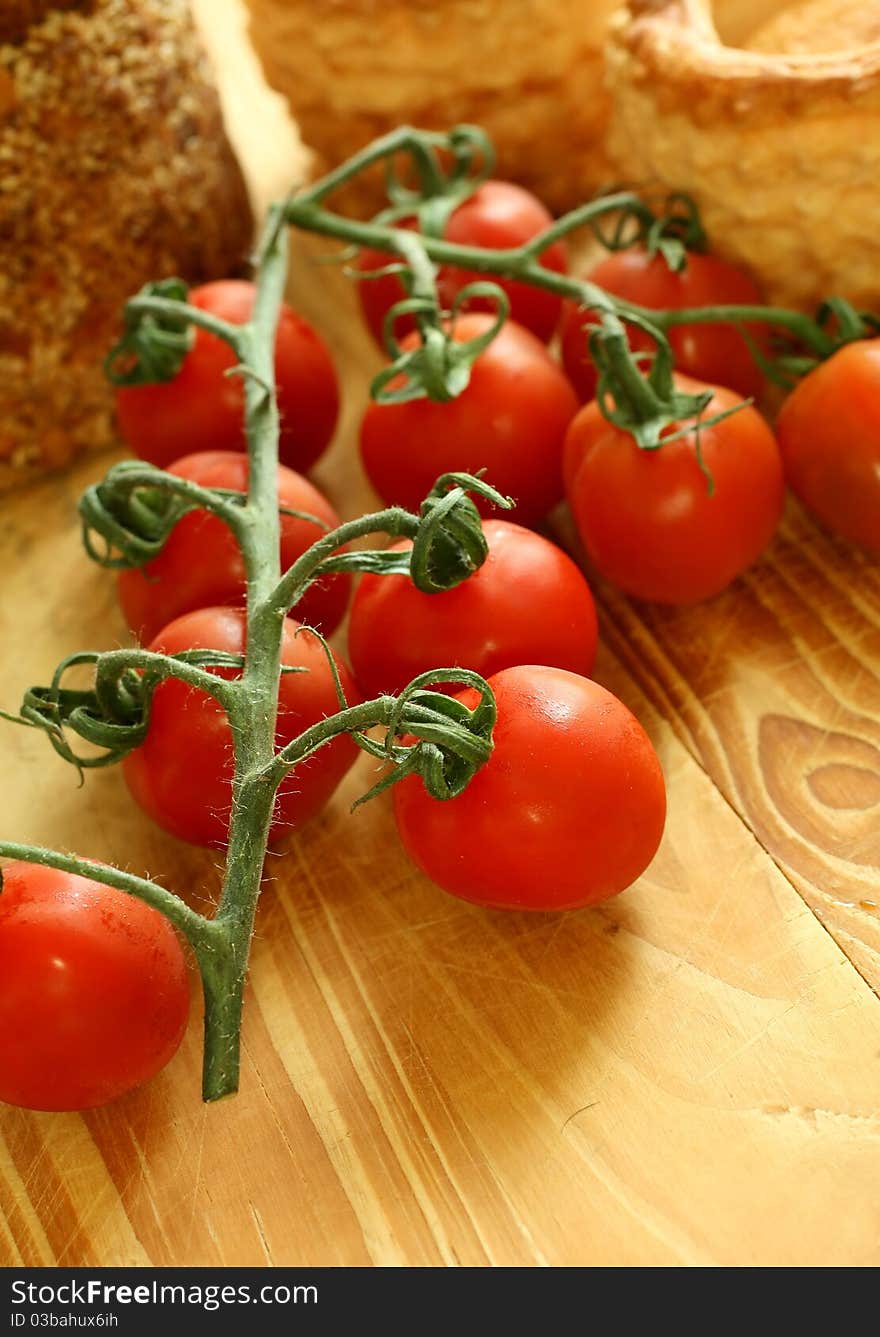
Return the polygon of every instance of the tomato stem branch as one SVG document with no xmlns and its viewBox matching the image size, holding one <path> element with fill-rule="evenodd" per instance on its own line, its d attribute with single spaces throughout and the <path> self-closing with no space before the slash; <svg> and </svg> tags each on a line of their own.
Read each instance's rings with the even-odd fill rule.
<svg viewBox="0 0 880 1337">
<path fill-rule="evenodd" d="M 77 856 L 10 841 L 0 841 L 0 857 L 38 864 L 94 880 L 134 896 L 162 913 L 190 942 L 196 950 L 203 939 L 204 927 L 211 922 L 186 905 L 178 896 L 152 881 L 111 866 L 102 864 Z"/>
</svg>

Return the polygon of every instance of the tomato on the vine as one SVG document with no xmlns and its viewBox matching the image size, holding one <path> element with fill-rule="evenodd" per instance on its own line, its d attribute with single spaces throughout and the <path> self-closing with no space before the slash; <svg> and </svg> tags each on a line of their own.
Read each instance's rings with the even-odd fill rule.
<svg viewBox="0 0 880 1337">
<path fill-rule="evenodd" d="M 227 374 L 237 361 L 231 348 L 215 334 L 194 327 L 194 341 L 177 375 L 171 381 L 124 388 L 117 391 L 117 416 L 123 437 L 136 455 L 161 467 L 189 453 L 208 450 L 245 451 L 246 445 L 244 426 L 244 387 L 241 375 Z M 281 309 L 275 343 L 275 369 L 280 418 L 279 459 L 285 464 L 302 472 L 312 466 L 327 447 L 334 433 L 339 409 L 339 393 L 335 369 L 327 346 L 310 324 L 285 303 Z M 240 280 L 220 280 L 192 289 L 187 300 L 194 306 L 232 324 L 245 324 L 251 316 L 255 297 L 254 284 Z"/>
<path fill-rule="evenodd" d="M 562 497 L 561 459 L 565 432 L 578 407 L 576 397 L 562 370 L 535 336 L 509 320 L 474 363 L 469 384 L 457 398 L 441 403 L 422 398 L 394 404 L 371 403 L 361 424 L 360 445 L 363 462 L 370 481 L 386 503 L 417 509 L 441 473 L 485 470 L 488 483 L 517 502 L 512 517 L 526 525 L 538 523 Z M 492 317 L 480 313 L 463 315 L 454 323 L 453 336 L 460 342 L 482 335 L 492 325 Z M 415 347 L 419 335 L 411 333 L 403 342 L 403 348 Z"/>
<path fill-rule="evenodd" d="M 451 214 L 443 234 L 444 240 L 464 246 L 497 249 L 511 249 L 533 240 L 553 224 L 552 215 L 534 195 L 516 184 L 492 179 L 485 182 Z M 441 307 L 450 310 L 458 293 L 469 283 L 488 279 L 506 292 L 511 304 L 510 317 L 545 342 L 552 337 L 561 313 L 561 297 L 529 284 L 442 265 L 436 278 Z M 408 296 L 398 275 L 393 274 L 362 278 L 358 285 L 358 294 L 364 318 L 375 339 L 384 348 L 384 321 L 390 308 Z M 539 256 L 542 266 L 563 275 L 568 270 L 565 244 L 557 240 Z M 393 255 L 365 247 L 360 253 L 357 266 L 364 275 L 394 263 Z M 404 316 L 396 323 L 395 332 L 399 339 L 416 327 L 411 316 Z M 469 310 L 489 310 L 494 306 L 488 299 L 477 298 L 469 303 Z M 415 230 L 415 219 L 405 219 L 396 225 Z"/>
<path fill-rule="evenodd" d="M 143 642 L 151 640 L 164 625 L 185 613 L 211 605 L 244 603 L 246 583 L 244 561 L 234 536 L 223 520 L 202 509 L 186 513 L 176 524 L 159 555 L 143 567 L 122 571 L 118 578 L 118 596 L 129 626 Z M 316 522 L 281 512 L 281 571 L 286 571 L 324 532 L 339 525 L 339 518 L 323 494 L 307 479 L 282 465 L 278 469 L 279 504 L 285 509 L 315 516 Z M 206 487 L 246 492 L 249 465 L 247 455 L 214 450 L 187 456 L 170 465 L 168 472 Z M 351 579 L 344 573 L 325 577 L 311 586 L 292 611 L 296 619 L 329 635 L 342 620 L 347 604 Z"/>
<path fill-rule="evenodd" d="M 154 1076 L 174 1056 L 186 1029 L 190 997 L 185 957 L 176 933 L 164 916 L 134 897 L 88 878 L 33 864 L 13 863 L 4 867 L 0 903 L 0 1100 L 27 1108 L 52 1111 L 87 1109 L 111 1101 Z"/>
<path fill-rule="evenodd" d="M 459 796 L 439 804 L 430 797 L 418 777 L 408 777 L 394 787 L 394 814 L 403 845 L 418 867 L 443 889 L 466 900 L 494 908 L 544 911 L 580 908 L 610 898 L 631 884 L 648 867 L 662 836 L 666 809 L 664 780 L 658 757 L 642 726 L 623 703 L 597 683 L 566 670 L 522 665 L 490 677 L 498 711 L 493 754 Z M 469 688 L 459 698 L 473 707 L 478 693 Z"/>
<path fill-rule="evenodd" d="M 712 387 L 676 374 L 676 386 L 686 393 L 714 390 L 703 418 L 740 406 L 739 410 L 717 423 L 693 428 L 654 449 L 641 449 L 630 433 L 604 419 L 595 400 L 583 408 L 571 425 L 566 443 L 566 472 L 568 500 L 584 547 L 601 574 L 611 583 L 636 598 L 676 605 L 701 601 L 720 592 L 756 559 L 775 532 L 783 508 L 784 482 L 780 452 L 773 433 L 759 413 L 728 388 Z M 699 466 L 698 441 L 705 471 Z M 671 424 L 670 433 L 687 424 Z"/>
<path fill-rule="evenodd" d="M 610 254 L 590 271 L 589 279 L 610 293 L 650 309 L 682 309 L 710 305 L 763 305 L 763 295 L 749 275 L 715 256 L 688 251 L 685 269 L 672 272 L 662 254 L 650 255 L 644 247 L 638 246 Z M 732 325 L 707 323 L 671 327 L 668 336 L 678 370 L 701 380 L 731 388 L 745 397 L 759 397 L 765 379 L 741 333 Z M 582 402 L 591 400 L 596 393 L 597 373 L 589 352 L 588 339 L 597 317 L 569 302 L 562 322 L 561 345 L 563 364 Z M 654 341 L 638 328 L 629 325 L 629 341 L 633 351 L 653 351 Z M 749 323 L 744 327 L 759 348 L 766 352 L 768 345 L 767 327 Z"/>
<path fill-rule="evenodd" d="M 158 685 L 152 700 L 147 738 L 123 762 L 124 777 L 136 801 L 160 826 L 181 839 L 204 846 L 227 843 L 231 809 L 233 764 L 232 735 L 224 710 L 211 696 L 174 678 Z M 275 743 L 280 748 L 339 709 L 332 673 L 322 644 L 315 635 L 287 617 L 283 627 L 282 664 L 308 670 L 281 675 Z M 334 738 L 289 774 L 279 787 L 272 828 L 273 839 L 303 825 L 323 808 L 358 754 L 357 744 L 346 734 Z M 166 626 L 148 648 L 171 655 L 188 649 L 210 649 L 242 654 L 246 646 L 246 621 L 242 609 L 211 607 L 188 613 Z M 346 697 L 351 705 L 359 700 L 351 673 L 339 657 L 334 657 Z M 239 669 L 218 668 L 210 670 L 224 677 L 240 677 Z"/>
<path fill-rule="evenodd" d="M 369 697 L 401 690 L 415 677 L 436 667 L 465 667 L 488 677 L 515 664 L 538 663 L 560 667 L 586 675 L 591 671 L 596 652 L 597 626 L 595 606 L 587 581 L 572 560 L 546 538 L 507 521 L 489 519 L 482 526 L 490 550 L 484 564 L 458 587 L 434 595 L 420 591 L 407 576 L 364 575 L 353 599 L 348 630 L 349 657 L 360 689 Z M 411 546 L 407 540 L 393 546 L 399 551 Z"/>
<path fill-rule="evenodd" d="M 875 552 L 880 552 L 880 337 L 847 344 L 808 374 L 785 400 L 776 423 L 788 484 L 804 504 L 832 531 Z"/>
</svg>

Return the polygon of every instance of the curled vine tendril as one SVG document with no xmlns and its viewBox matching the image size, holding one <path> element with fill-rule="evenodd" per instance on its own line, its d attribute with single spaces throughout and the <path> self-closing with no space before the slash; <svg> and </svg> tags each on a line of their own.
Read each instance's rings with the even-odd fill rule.
<svg viewBox="0 0 880 1337">
<path fill-rule="evenodd" d="M 379 743 L 360 731 L 353 735 L 361 748 L 381 760 L 391 764 L 391 770 L 353 805 L 360 806 L 410 775 L 418 774 L 428 793 L 437 800 L 447 801 L 462 793 L 478 769 L 488 761 L 493 748 L 492 733 L 496 719 L 495 700 L 490 688 L 481 676 L 468 670 L 458 668 L 432 671 L 416 677 L 391 703 L 384 739 Z M 478 693 L 477 705 L 470 707 L 455 697 L 433 689 L 443 682 L 476 689 Z"/>
<path fill-rule="evenodd" d="M 187 353 L 193 345 L 194 333 L 186 308 L 188 289 L 186 283 L 178 277 L 147 283 L 139 296 L 160 298 L 169 303 L 169 310 L 162 314 L 140 311 L 135 302 L 129 302 L 125 308 L 123 333 L 106 358 L 104 365 L 105 376 L 117 387 L 135 386 L 172 380 L 176 376 Z M 180 304 L 181 312 L 175 312 L 171 304 Z"/>
</svg>

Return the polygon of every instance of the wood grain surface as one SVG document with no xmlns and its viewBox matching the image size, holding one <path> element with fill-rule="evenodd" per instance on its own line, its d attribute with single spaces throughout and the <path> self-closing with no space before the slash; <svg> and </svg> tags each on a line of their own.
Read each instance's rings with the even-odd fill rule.
<svg viewBox="0 0 880 1337">
<path fill-rule="evenodd" d="M 246 1011 L 241 1094 L 212 1108 L 199 1103 L 200 1003 L 178 1059 L 146 1088 L 87 1116 L 0 1111 L 0 1264 L 875 1265 L 880 1259 L 880 694 L 880 581 L 876 565 L 819 533 L 795 508 L 762 563 L 713 604 L 676 613 L 633 604 L 598 585 L 604 638 L 596 676 L 634 708 L 659 748 L 669 785 L 669 826 L 656 862 L 633 889 L 601 909 L 555 917 L 488 913 L 446 897 L 406 864 L 384 798 L 350 816 L 350 801 L 369 784 L 374 763 L 363 757 L 325 813 L 271 863 L 259 914 Z M 67 652 L 124 641 L 110 576 L 91 567 L 79 550 L 75 498 L 107 460 L 1 501 L 0 701 L 11 706 Z M 0 735 L 3 833 L 148 871 L 202 905 L 218 887 L 217 857 L 172 841 L 140 816 L 114 772 L 91 773 L 84 788 L 40 738 L 8 727 Z M 315 474 L 347 516 L 371 504 L 353 443 L 375 356 L 355 319 L 346 279 L 299 243 L 290 295 L 328 336 L 345 378 L 345 417 L 335 446 Z M 286 189 L 304 161 L 280 102 L 261 87 L 233 0 L 202 0 L 233 132 L 259 202 Z"/>
</svg>

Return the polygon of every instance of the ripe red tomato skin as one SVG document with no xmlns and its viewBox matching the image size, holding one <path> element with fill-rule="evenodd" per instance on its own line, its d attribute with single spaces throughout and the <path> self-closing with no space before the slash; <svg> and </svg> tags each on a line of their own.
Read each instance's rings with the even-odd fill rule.
<svg viewBox="0 0 880 1337">
<path fill-rule="evenodd" d="M 117 417 L 122 435 L 135 455 L 162 467 L 179 458 L 201 450 L 245 451 L 243 378 L 223 374 L 236 363 L 233 352 L 220 338 L 197 328 L 194 343 L 177 376 L 169 382 L 120 389 L 117 393 Z M 281 426 L 278 455 L 282 463 L 301 472 L 311 468 L 333 437 L 339 410 L 339 393 L 335 369 L 328 348 L 312 326 L 285 304 L 282 308 L 276 339 L 276 377 Z M 251 317 L 255 291 L 253 284 L 240 280 L 220 280 L 192 289 L 190 303 L 234 324 L 243 324 Z"/>
<path fill-rule="evenodd" d="M 459 797 L 440 803 L 430 798 L 416 775 L 394 786 L 394 813 L 400 837 L 410 857 L 426 875 L 451 894 L 493 909 L 556 911 L 581 908 L 609 898 L 629 886 L 648 866 L 659 844 L 665 820 L 665 787 L 659 760 L 644 730 L 624 704 L 596 683 L 561 669 L 522 665 L 496 674 L 489 680 L 498 706 L 494 753 Z M 459 698 L 474 705 L 477 694 L 470 688 Z"/>
<path fill-rule="evenodd" d="M 191 843 L 209 846 L 225 845 L 228 839 L 232 768 L 232 739 L 225 713 L 211 697 L 174 679 L 161 683 L 154 693 L 147 740 L 122 761 L 127 786 L 140 807 L 169 833 Z M 281 747 L 306 729 L 339 709 L 327 658 L 317 638 L 287 617 L 283 633 L 282 663 L 305 665 L 309 672 L 281 676 L 276 740 Z M 279 789 L 271 835 L 274 841 L 314 817 L 324 806 L 359 752 L 350 736 L 342 734 L 289 774 Z M 148 648 L 171 654 L 188 648 L 218 649 L 242 654 L 246 644 L 244 612 L 238 608 L 212 607 L 185 614 L 163 629 Z M 336 656 L 339 673 L 350 705 L 360 700 L 349 668 Z M 238 670 L 216 669 L 218 676 L 238 677 Z"/>
<path fill-rule="evenodd" d="M 163 916 L 133 897 L 88 879 L 31 864 L 13 863 L 3 870 L 4 885 L 0 901 L 0 1100 L 32 1109 L 61 1111 L 90 1108 L 107 1103 L 151 1078 L 170 1061 L 182 1040 L 187 1024 L 190 996 L 185 957 L 174 930 Z"/>
<path fill-rule="evenodd" d="M 506 521 L 489 519 L 483 525 L 490 552 L 482 567 L 455 589 L 437 594 L 422 593 L 407 576 L 363 576 L 353 599 L 348 631 L 349 657 L 360 689 L 368 699 L 385 692 L 398 693 L 419 674 L 440 667 L 467 667 L 487 677 L 516 664 L 540 662 L 587 675 L 591 671 L 596 653 L 597 627 L 595 606 L 587 582 L 572 560 L 546 538 Z M 407 540 L 392 546 L 402 551 L 411 545 Z M 442 688 L 454 692 L 454 684 Z"/>
<path fill-rule="evenodd" d="M 489 179 L 452 213 L 444 231 L 444 239 L 455 244 L 495 249 L 508 249 L 527 243 L 552 225 L 552 215 L 534 195 L 514 183 Z M 506 292 L 511 303 L 510 319 L 528 329 L 546 344 L 551 338 L 559 321 L 562 303 L 557 295 L 524 283 L 446 266 L 440 266 L 437 283 L 441 304 L 448 310 L 463 287 L 475 281 L 491 280 Z M 407 295 L 398 275 L 388 275 L 359 282 L 358 293 L 365 322 L 384 351 L 384 321 L 388 310 Z M 566 247 L 562 242 L 555 242 L 540 255 L 543 267 L 564 275 L 568 267 Z M 394 262 L 388 253 L 366 248 L 358 255 L 358 269 L 365 274 Z M 415 329 L 413 317 L 403 317 L 394 327 L 398 339 Z M 477 298 L 467 309 L 474 311 L 494 310 L 494 302 Z M 415 219 L 404 219 L 395 225 L 415 230 Z"/>
<path fill-rule="evenodd" d="M 635 598 L 675 605 L 694 603 L 717 595 L 757 558 L 776 530 L 784 503 L 784 483 L 780 453 L 772 431 L 755 409 L 747 405 L 721 423 L 701 430 L 702 455 L 716 487 L 712 496 L 698 464 L 692 433 L 649 452 L 638 447 L 630 435 L 604 420 L 595 401 L 583 408 L 571 425 L 566 444 L 567 495 L 574 519 L 587 553 L 605 579 Z M 733 391 L 713 386 L 714 396 L 704 416 L 728 409 L 740 401 Z M 676 385 L 692 394 L 706 388 L 701 383 L 676 375 Z"/>
<path fill-rule="evenodd" d="M 661 255 L 650 256 L 643 247 L 634 247 L 609 255 L 589 273 L 590 280 L 614 295 L 651 309 L 676 309 L 723 304 L 752 305 L 764 303 L 763 296 L 749 275 L 715 256 L 689 251 L 685 270 L 673 273 Z M 678 371 L 709 383 L 728 386 L 747 398 L 759 398 L 765 381 L 740 333 L 730 326 L 709 324 L 674 327 L 667 332 Z M 564 367 L 582 402 L 589 402 L 596 394 L 597 374 L 589 352 L 586 332 L 594 321 L 590 314 L 579 310 L 574 303 L 567 303 L 561 326 L 561 353 Z M 630 346 L 636 351 L 653 351 L 652 339 L 630 326 Z M 746 325 L 749 334 L 765 352 L 768 346 L 767 326 Z"/>
<path fill-rule="evenodd" d="M 143 643 L 150 641 L 169 621 L 198 608 L 220 604 L 237 605 L 244 603 L 245 575 L 243 558 L 231 532 L 222 520 L 202 510 L 187 513 L 176 525 L 160 554 L 144 567 L 120 572 L 117 582 L 118 597 L 129 627 Z M 246 491 L 249 464 L 245 454 L 215 451 L 189 455 L 169 465 L 169 472 L 204 486 Z M 346 612 L 351 578 L 344 574 L 331 576 L 311 586 L 292 613 L 300 621 L 331 635 Z M 322 494 L 305 477 L 279 465 L 279 495 L 281 506 L 314 515 L 331 529 L 339 525 L 339 517 Z M 281 514 L 281 570 L 286 569 L 326 532 L 319 524 Z"/>
<path fill-rule="evenodd" d="M 788 484 L 800 499 L 828 529 L 873 552 L 880 552 L 880 337 L 847 344 L 807 375 L 784 401 L 776 424 Z"/>
<path fill-rule="evenodd" d="M 369 479 L 386 504 L 398 504 L 416 511 L 440 474 L 451 471 L 485 472 L 486 481 L 518 503 L 509 517 L 526 526 L 538 523 L 563 496 L 561 461 L 565 430 L 577 410 L 577 400 L 565 376 L 538 339 L 509 321 L 473 365 L 470 383 L 458 398 L 442 404 L 423 399 L 401 404 L 369 404 L 361 425 L 360 444 L 362 459 Z M 460 317 L 455 324 L 454 337 L 461 342 L 476 337 L 491 324 L 491 317 L 478 313 Z M 491 513 L 491 505 L 475 499 L 483 514 Z M 413 346 L 417 335 L 404 339 L 403 347 Z"/>
</svg>

